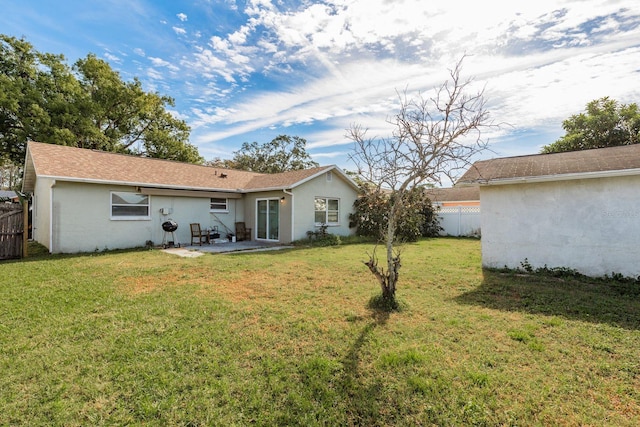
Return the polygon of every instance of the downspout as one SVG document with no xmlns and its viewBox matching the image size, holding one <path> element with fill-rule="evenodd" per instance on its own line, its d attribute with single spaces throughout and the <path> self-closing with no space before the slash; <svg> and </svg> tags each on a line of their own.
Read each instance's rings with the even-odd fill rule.
<svg viewBox="0 0 640 427">
<path fill-rule="evenodd" d="M 49 252 L 53 254 L 53 208 L 54 204 L 53 202 L 54 188 L 56 184 L 56 180 L 53 180 L 50 187 L 49 212 Z"/>
<path fill-rule="evenodd" d="M 295 212 L 294 195 L 292 192 L 288 191 L 285 189 L 281 190 L 286 194 L 290 196 L 291 196 L 291 241 L 295 241 L 294 235 L 295 226 L 294 228 L 295 215 Z"/>
</svg>

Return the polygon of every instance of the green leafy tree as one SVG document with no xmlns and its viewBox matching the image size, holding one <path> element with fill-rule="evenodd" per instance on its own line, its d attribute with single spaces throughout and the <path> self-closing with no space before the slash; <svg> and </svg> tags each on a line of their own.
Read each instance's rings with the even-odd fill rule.
<svg viewBox="0 0 640 427">
<path fill-rule="evenodd" d="M 542 153 L 549 153 L 584 150 L 634 144 L 640 143 L 640 112 L 636 103 L 626 105 L 606 97 L 588 102 L 584 113 L 573 115 L 564 121 L 562 126 L 566 134 L 553 143 L 543 147 Z"/>
<path fill-rule="evenodd" d="M 227 167 L 243 170 L 264 173 L 276 173 L 288 171 L 306 169 L 319 166 L 318 163 L 314 162 L 306 151 L 306 140 L 297 136 L 280 135 L 268 143 L 260 144 L 256 142 L 248 143 L 243 143 L 240 150 L 235 152 L 232 160 L 224 162 Z"/>
<path fill-rule="evenodd" d="M 7 158 L 20 166 L 24 160 L 26 141 L 31 140 L 50 143 L 197 163 L 204 162 L 196 148 L 188 142 L 190 130 L 185 122 L 176 118 L 167 110 L 167 106 L 175 106 L 172 98 L 144 91 L 138 78 L 127 83 L 104 61 L 91 54 L 79 60 L 71 67 L 66 64 L 63 56 L 37 52 L 28 41 L 0 34 L 0 147 Z"/>
<path fill-rule="evenodd" d="M 22 176 L 22 168 L 16 165 L 5 157 L 0 157 L 0 190 L 19 190 Z"/>
<path fill-rule="evenodd" d="M 7 160 L 19 164 L 23 162 L 25 144 L 30 135 L 34 134 L 39 128 L 48 124 L 49 118 L 41 106 L 44 102 L 44 98 L 38 88 L 39 81 L 43 78 L 43 73 L 38 70 L 40 55 L 36 54 L 27 42 L 4 36 L 0 36 L 0 147 Z"/>
</svg>

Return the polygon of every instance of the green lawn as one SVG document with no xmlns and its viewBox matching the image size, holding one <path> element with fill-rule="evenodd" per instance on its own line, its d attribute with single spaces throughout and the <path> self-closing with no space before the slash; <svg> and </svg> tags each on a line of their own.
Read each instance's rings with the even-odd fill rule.
<svg viewBox="0 0 640 427">
<path fill-rule="evenodd" d="M 360 244 L 335 247 L 182 258 L 156 250 L 65 256 L 38 256 L 21 261 L 0 263 L 0 425 L 49 425 L 80 426 L 115 425 L 179 426 L 376 425 L 547 425 L 640 426 L 640 292 L 637 285 L 481 271 L 478 240 L 434 239 L 405 246 L 398 295 L 404 311 L 387 315 L 369 310 L 366 304 L 379 288 L 363 263 L 372 245 Z"/>
</svg>

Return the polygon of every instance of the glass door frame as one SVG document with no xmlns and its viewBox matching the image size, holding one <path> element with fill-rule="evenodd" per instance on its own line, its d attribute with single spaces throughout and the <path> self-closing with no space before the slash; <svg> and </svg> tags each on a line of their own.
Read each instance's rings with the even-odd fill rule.
<svg viewBox="0 0 640 427">
<path fill-rule="evenodd" d="M 255 207 L 256 211 L 256 222 L 255 226 L 256 234 L 256 240 L 278 242 L 280 239 L 280 198 L 270 197 L 263 198 L 257 198 Z M 260 215 L 260 207 L 259 209 L 260 202 L 266 202 L 267 210 L 266 211 L 265 237 L 260 237 L 261 232 L 260 223 L 261 220 Z M 277 207 L 277 212 L 275 221 L 277 237 L 276 238 L 272 238 L 269 225 L 272 225 L 272 218 L 270 218 L 271 213 L 269 208 L 272 203 Z"/>
</svg>

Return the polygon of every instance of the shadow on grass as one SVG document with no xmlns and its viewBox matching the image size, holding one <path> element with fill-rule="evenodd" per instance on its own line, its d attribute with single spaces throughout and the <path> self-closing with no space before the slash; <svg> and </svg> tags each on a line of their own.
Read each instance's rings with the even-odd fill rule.
<svg viewBox="0 0 640 427">
<path fill-rule="evenodd" d="M 484 270 L 482 284 L 472 291 L 463 294 L 455 299 L 458 303 L 483 306 L 494 309 L 562 317 L 567 319 L 606 324 L 631 330 L 640 330 L 640 284 L 599 279 L 554 277 L 541 274 L 522 274 L 489 270 Z"/>
<path fill-rule="evenodd" d="M 384 310 L 370 309 L 372 321 L 365 325 L 342 361 L 344 372 L 341 383 L 344 400 L 346 404 L 346 414 L 350 425 L 365 425 L 372 426 L 377 425 L 380 408 L 380 393 L 384 385 L 380 378 L 368 383 L 363 379 L 372 377 L 361 374 L 361 357 L 372 334 L 376 327 L 386 324 L 389 317 L 389 312 Z"/>
</svg>

